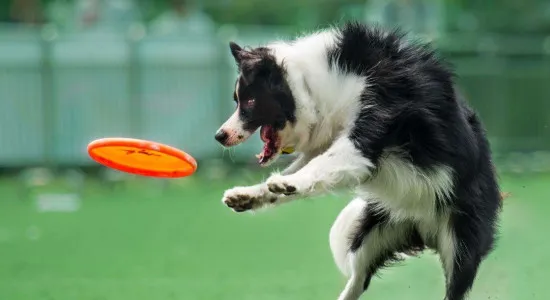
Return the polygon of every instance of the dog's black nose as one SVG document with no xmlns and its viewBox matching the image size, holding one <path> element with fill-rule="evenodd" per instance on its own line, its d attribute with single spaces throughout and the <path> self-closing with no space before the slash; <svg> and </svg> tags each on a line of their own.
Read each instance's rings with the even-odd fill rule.
<svg viewBox="0 0 550 300">
<path fill-rule="evenodd" d="M 228 136 L 228 135 L 225 130 L 220 130 L 216 133 L 215 138 L 216 140 L 221 143 L 224 144 Z"/>
</svg>

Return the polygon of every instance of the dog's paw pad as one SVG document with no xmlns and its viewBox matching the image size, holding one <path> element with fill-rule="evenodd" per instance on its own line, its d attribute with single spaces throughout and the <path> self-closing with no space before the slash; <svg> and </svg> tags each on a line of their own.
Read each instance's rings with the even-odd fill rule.
<svg viewBox="0 0 550 300">
<path fill-rule="evenodd" d="M 244 190 L 234 189 L 235 190 L 230 190 L 225 193 L 222 202 L 227 206 L 234 210 L 236 212 L 242 212 L 259 208 L 263 205 L 262 199 L 261 199 L 260 195 L 255 195 L 248 193 Z"/>
<path fill-rule="evenodd" d="M 286 182 L 281 176 L 277 176 L 277 177 L 270 179 L 267 183 L 269 191 L 273 193 L 278 194 L 291 195 L 297 193 L 297 189 L 295 185 Z"/>
<path fill-rule="evenodd" d="M 228 196 L 224 197 L 223 201 L 225 205 L 233 209 L 234 211 L 239 212 L 247 211 L 248 210 L 253 209 L 255 203 L 255 199 L 250 197 L 246 195 L 234 195 L 232 196 Z"/>
</svg>

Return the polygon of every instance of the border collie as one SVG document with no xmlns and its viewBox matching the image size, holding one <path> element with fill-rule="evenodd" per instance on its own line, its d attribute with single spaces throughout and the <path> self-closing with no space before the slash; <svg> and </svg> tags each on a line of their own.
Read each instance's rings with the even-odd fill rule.
<svg viewBox="0 0 550 300">
<path fill-rule="evenodd" d="M 356 196 L 338 216 L 330 231 L 330 245 L 336 265 L 348 280 L 338 300 L 356 300 L 364 293 L 377 270 L 409 254 L 414 254 L 426 248 L 433 249 L 439 254 L 446 278 L 446 300 L 464 300 L 474 281 L 479 265 L 493 248 L 501 202 L 501 197 L 484 128 L 475 112 L 469 108 L 457 90 L 452 69 L 428 44 L 409 41 L 400 30 L 386 31 L 378 27 L 357 23 L 348 23 L 340 27 L 331 28 L 289 41 L 277 41 L 262 47 L 248 49 L 231 42 L 229 47 L 240 71 L 233 96 L 237 109 L 214 136 L 224 147 L 234 146 L 244 141 L 258 129 L 264 143 L 262 152 L 258 156 L 260 165 L 267 166 L 284 153 L 294 151 L 300 155 L 285 170 L 256 185 L 228 189 L 223 196 L 223 203 L 237 212 L 255 210 L 317 195 L 339 188 L 354 189 Z"/>
</svg>

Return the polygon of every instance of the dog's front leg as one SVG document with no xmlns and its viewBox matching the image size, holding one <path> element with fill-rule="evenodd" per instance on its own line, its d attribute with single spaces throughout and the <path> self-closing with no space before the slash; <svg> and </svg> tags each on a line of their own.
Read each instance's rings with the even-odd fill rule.
<svg viewBox="0 0 550 300">
<path fill-rule="evenodd" d="M 316 156 L 315 152 L 311 152 L 313 153 L 304 153 L 298 156 L 288 167 L 283 170 L 280 174 L 285 175 L 289 175 L 293 174 L 298 171 L 302 168 L 308 163 Z"/>
<path fill-rule="evenodd" d="M 348 137 L 341 137 L 334 142 L 324 153 L 314 158 L 302 168 L 293 174 L 273 174 L 267 181 L 267 188 L 271 193 L 280 195 L 304 197 L 322 193 L 329 190 L 343 186 L 349 186 L 356 185 L 364 181 L 370 175 L 374 165 L 368 158 L 364 157 Z"/>
<path fill-rule="evenodd" d="M 222 199 L 223 203 L 237 212 L 241 212 L 251 210 L 255 210 L 266 206 L 284 203 L 290 201 L 294 197 L 277 194 L 269 191 L 267 184 L 265 182 L 253 186 L 235 187 L 226 191 Z M 307 164 L 311 159 L 313 155 L 306 154 L 302 154 L 285 169 L 280 173 L 287 175 L 293 174 Z"/>
</svg>

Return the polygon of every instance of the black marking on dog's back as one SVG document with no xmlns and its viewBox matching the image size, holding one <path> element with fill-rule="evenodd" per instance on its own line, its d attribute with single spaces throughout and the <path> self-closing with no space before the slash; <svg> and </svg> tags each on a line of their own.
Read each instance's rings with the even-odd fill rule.
<svg viewBox="0 0 550 300">
<path fill-rule="evenodd" d="M 375 27 L 371 27 L 358 23 L 349 23 L 337 32 L 337 45 L 328 51 L 328 57 L 331 66 L 336 66 L 341 70 L 365 77 L 368 87 L 361 100 L 368 108 L 361 111 L 350 134 L 351 138 L 361 151 L 376 164 L 385 149 L 397 147 L 403 150 L 409 160 L 420 168 L 428 169 L 441 164 L 447 165 L 461 172 L 468 169 L 467 163 L 475 153 L 475 138 L 456 100 L 453 83 L 454 75 L 449 64 L 437 56 L 429 45 L 405 40 L 405 34 L 397 30 L 387 32 Z"/>
</svg>

